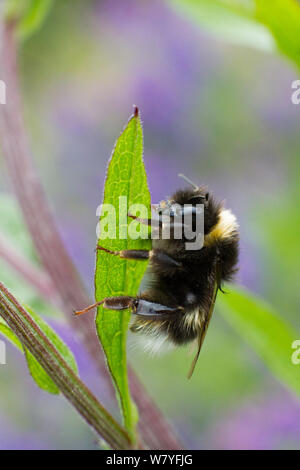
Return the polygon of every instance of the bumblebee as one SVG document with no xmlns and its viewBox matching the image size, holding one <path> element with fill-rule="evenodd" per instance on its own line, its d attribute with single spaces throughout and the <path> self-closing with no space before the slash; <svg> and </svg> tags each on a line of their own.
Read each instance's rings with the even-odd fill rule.
<svg viewBox="0 0 300 470">
<path fill-rule="evenodd" d="M 203 187 L 198 187 L 182 175 L 192 186 L 179 190 L 169 199 L 160 203 L 156 208 L 160 236 L 153 240 L 151 251 L 139 250 L 126 250 L 114 252 L 100 246 L 96 248 L 126 259 L 142 260 L 149 259 L 148 275 L 150 279 L 148 289 L 135 298 L 126 296 L 107 298 L 77 313 L 83 313 L 102 304 L 104 308 L 115 310 L 130 309 L 134 317 L 130 327 L 132 332 L 143 336 L 146 348 L 157 349 L 168 341 L 178 346 L 197 340 L 197 351 L 188 376 L 192 375 L 212 316 L 218 290 L 222 291 L 222 283 L 231 281 L 237 269 L 239 246 L 238 222 L 232 212 L 219 202 Z M 200 206 L 204 208 L 203 245 L 198 249 L 186 249 L 187 240 L 184 236 L 178 240 L 174 235 L 174 207 L 179 208 L 183 217 L 188 213 L 191 217 L 192 227 L 196 226 L 196 208 Z M 170 216 L 171 232 L 168 240 L 162 236 L 163 225 L 161 216 L 167 212 Z M 130 216 L 140 222 L 150 224 L 152 219 L 143 220 Z M 194 233 L 194 239 L 200 234 Z"/>
</svg>

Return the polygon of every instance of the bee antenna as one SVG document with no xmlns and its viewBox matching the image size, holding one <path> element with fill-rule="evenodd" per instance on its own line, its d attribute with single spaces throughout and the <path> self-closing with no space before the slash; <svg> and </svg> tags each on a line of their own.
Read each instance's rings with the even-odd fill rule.
<svg viewBox="0 0 300 470">
<path fill-rule="evenodd" d="M 178 177 L 180 177 L 186 181 L 188 183 L 196 189 L 194 190 L 198 190 L 199 188 L 196 184 L 191 181 L 188 177 L 183 174 L 179 173 L 181 174 L 178 174 Z"/>
</svg>

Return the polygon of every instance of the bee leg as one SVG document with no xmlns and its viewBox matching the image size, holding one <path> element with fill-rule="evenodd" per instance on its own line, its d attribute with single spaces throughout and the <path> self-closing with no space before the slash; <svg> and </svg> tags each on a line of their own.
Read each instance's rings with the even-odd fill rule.
<svg viewBox="0 0 300 470">
<path fill-rule="evenodd" d="M 149 227 L 151 227 L 152 233 L 159 233 L 159 230 L 162 228 L 163 224 L 163 223 L 159 215 L 156 216 L 149 219 L 143 219 L 129 213 L 128 212 L 128 217 L 132 218 L 133 220 L 138 222 Z"/>
<path fill-rule="evenodd" d="M 165 252 L 157 250 L 152 250 L 150 258 L 151 260 L 155 261 L 164 265 L 176 267 L 182 267 L 182 263 L 177 261 Z"/>
<path fill-rule="evenodd" d="M 93 309 L 101 305 L 103 305 L 103 309 L 104 308 L 112 310 L 122 310 L 134 307 L 135 303 L 136 303 L 136 299 L 133 298 L 128 296 L 121 296 L 119 297 L 110 297 L 106 298 L 99 302 L 97 302 L 80 311 L 74 311 L 74 315 L 77 316 L 84 314 Z"/>
<path fill-rule="evenodd" d="M 164 316 L 169 314 L 173 314 L 176 312 L 183 311 L 183 307 L 170 307 L 157 303 L 142 299 L 136 299 L 134 307 L 131 313 L 141 316 L 151 317 L 154 319 L 160 316 Z"/>
<path fill-rule="evenodd" d="M 149 259 L 152 261 L 156 261 L 165 265 L 180 267 L 183 265 L 179 262 L 178 262 L 171 257 L 167 254 L 162 251 L 153 250 L 147 251 L 149 250 L 130 250 L 112 251 L 102 247 L 98 245 L 97 249 L 102 250 L 106 252 L 125 259 L 141 260 L 145 260 Z"/>
<path fill-rule="evenodd" d="M 142 260 L 146 260 L 150 258 L 151 256 L 151 251 L 145 250 L 128 250 L 112 251 L 103 247 L 99 246 L 97 246 L 97 250 L 101 250 L 113 255 L 118 256 L 121 258 L 127 259 Z"/>
<path fill-rule="evenodd" d="M 128 212 L 128 217 L 132 218 L 132 219 L 145 225 L 151 226 L 151 220 L 153 219 L 143 219 L 129 213 Z"/>
<path fill-rule="evenodd" d="M 184 309 L 181 307 L 173 308 L 149 301 L 143 299 L 126 296 L 120 296 L 118 297 L 112 297 L 106 298 L 101 301 L 94 304 L 88 307 L 83 310 L 74 312 L 76 316 L 86 313 L 91 310 L 99 306 L 99 305 L 103 305 L 103 308 L 111 310 L 120 310 L 131 309 L 133 314 L 150 317 L 156 317 L 162 315 L 170 314 Z"/>
</svg>

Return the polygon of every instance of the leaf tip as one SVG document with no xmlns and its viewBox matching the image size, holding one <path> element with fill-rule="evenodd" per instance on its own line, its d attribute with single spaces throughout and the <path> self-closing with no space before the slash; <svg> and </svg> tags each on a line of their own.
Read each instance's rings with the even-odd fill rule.
<svg viewBox="0 0 300 470">
<path fill-rule="evenodd" d="M 134 114 L 134 116 L 136 119 L 139 115 L 139 108 L 135 105 L 133 105 L 134 111 L 133 116 Z"/>
</svg>

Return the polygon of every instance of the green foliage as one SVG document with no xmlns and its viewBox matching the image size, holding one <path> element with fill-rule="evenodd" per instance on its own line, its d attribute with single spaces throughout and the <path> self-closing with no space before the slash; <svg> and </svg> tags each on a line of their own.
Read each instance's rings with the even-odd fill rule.
<svg viewBox="0 0 300 470">
<path fill-rule="evenodd" d="M 31 309 L 27 305 L 26 309 L 29 313 L 40 329 L 45 335 L 48 339 L 52 343 L 71 369 L 72 369 L 75 374 L 78 374 L 78 369 L 76 361 L 73 354 L 69 348 L 53 329 L 38 315 Z M 36 364 L 33 376 L 32 366 L 30 367 L 28 363 L 30 371 L 38 385 L 42 388 L 48 391 L 49 383 L 47 383 L 46 376 L 56 388 L 58 393 L 60 393 L 58 389 L 47 374 L 44 371 L 35 359 L 33 358 Z M 36 372 L 36 366 L 41 369 L 45 377 L 45 381 L 40 380 L 40 382 L 38 381 L 40 373 Z"/>
<path fill-rule="evenodd" d="M 273 305 L 276 305 L 277 310 L 284 312 L 284 314 L 298 329 L 300 325 L 299 312 L 299 273 L 300 255 L 299 246 L 300 214 L 299 210 L 300 202 L 299 179 L 299 171 L 296 167 L 300 159 L 295 158 L 295 167 L 291 171 L 291 176 L 289 179 L 289 187 L 284 190 L 282 195 L 269 195 L 270 202 L 267 199 L 263 205 L 256 205 L 253 209 L 252 219 L 254 216 L 258 225 L 261 229 L 261 235 L 262 239 L 260 251 L 260 258 L 264 267 L 267 271 L 267 279 L 263 285 L 265 296 L 271 300 Z M 266 224 L 266 213 L 268 213 L 268 219 Z M 288 298 L 288 310 L 287 307 L 287 296 Z M 280 213 L 280 224 L 278 219 Z"/>
<path fill-rule="evenodd" d="M 61 341 L 56 338 L 54 333 L 46 327 L 46 333 L 52 340 L 53 342 L 41 332 L 40 326 L 45 326 L 39 319 L 39 326 L 32 317 L 18 302 L 0 281 L 0 316 L 9 326 L 14 333 L 26 347 L 30 353 L 26 352 L 26 356 L 31 360 L 33 356 L 47 373 L 55 385 L 69 401 L 77 411 L 96 432 L 98 436 L 103 437 L 110 446 L 115 449 L 127 449 L 132 448 L 130 439 L 127 432 L 120 426 L 95 397 L 70 366 L 71 362 L 74 366 L 73 360 L 66 358 L 70 362 L 67 363 L 56 346 L 65 350 L 61 345 Z M 45 377 L 35 366 L 31 364 L 31 370 L 36 376 L 39 382 L 43 381 Z M 47 385 L 43 383 L 44 388 L 49 391 L 56 392 L 52 385 L 49 381 Z"/>
<path fill-rule="evenodd" d="M 53 381 L 49 376 L 31 353 L 24 347 L 24 352 L 27 363 L 28 369 L 33 379 L 38 386 L 43 390 L 49 393 L 54 394 L 59 394 L 60 392 L 58 388 Z"/>
<path fill-rule="evenodd" d="M 206 30 L 211 31 L 225 40 L 233 43 L 256 48 L 268 51 L 274 50 L 274 41 L 271 34 L 265 26 L 259 23 L 255 15 L 255 5 L 251 1 L 246 3 L 239 0 L 230 1 L 226 0 L 170 0 L 170 6 L 174 6 L 180 13 L 182 13 Z"/>
<path fill-rule="evenodd" d="M 137 224 L 130 219 L 125 220 L 119 230 L 119 214 L 124 204 L 119 209 L 119 196 L 127 196 L 128 204 L 128 210 L 131 205 L 136 203 L 143 204 L 150 210 L 150 195 L 147 184 L 147 180 L 143 162 L 143 136 L 141 123 L 139 115 L 133 115 L 116 143 L 108 169 L 104 193 L 104 204 L 112 204 L 116 209 L 117 214 L 116 239 L 102 239 L 105 230 L 104 219 L 105 213 L 103 209 L 100 218 L 101 236 L 97 244 L 114 251 L 128 249 L 150 249 L 152 241 L 144 239 L 133 240 L 129 237 L 120 240 L 120 233 L 127 233 L 126 221 Z M 121 404 L 125 425 L 133 437 L 136 419 L 135 410 L 131 402 L 128 384 L 126 358 L 126 341 L 128 326 L 130 318 L 130 311 L 126 310 L 120 311 L 112 311 L 104 309 L 100 305 L 96 319 L 96 325 L 98 334 L 106 355 L 108 366 L 114 381 Z M 97 255 L 95 278 L 95 297 L 98 302 L 107 297 L 126 295 L 136 295 L 148 262 L 126 260 L 98 250 Z M 139 230 L 145 230 L 146 226 L 141 226 Z"/>
<path fill-rule="evenodd" d="M 52 380 L 32 354 L 27 349 L 23 347 L 20 341 L 13 331 L 9 327 L 1 317 L 0 320 L 0 334 L 2 335 L 21 351 L 24 351 L 29 371 L 36 384 L 42 389 L 53 394 L 58 394 L 59 390 Z M 64 342 L 59 337 L 51 327 L 35 313 L 27 307 L 27 309 L 38 326 L 56 348 L 73 371 L 77 374 L 78 372 L 76 361 L 72 353 Z"/>
<path fill-rule="evenodd" d="M 29 0 L 23 0 L 21 3 L 20 0 L 7 0 L 5 3 L 5 16 L 7 20 L 12 21 L 17 19 L 24 15 L 25 10 L 28 6 L 29 2 Z"/>
<path fill-rule="evenodd" d="M 39 267 L 32 241 L 23 221 L 22 214 L 15 199 L 10 195 L 1 193 L 0 198 L 0 216 L 1 224 L 0 237 L 4 237 L 11 245 L 15 247 L 17 252 L 23 255 L 34 266 Z M 35 312 L 43 312 L 43 315 L 50 316 L 57 316 L 57 311 L 37 293 L 35 289 L 31 286 L 29 282 L 24 282 L 24 278 L 19 274 L 6 262 L 0 258 L 0 269 L 1 281 L 15 294 L 22 300 L 24 304 L 30 305 Z"/>
<path fill-rule="evenodd" d="M 300 4 L 295 0 L 275 0 L 271 2 L 268 0 L 251 0 L 247 2 L 240 0 L 171 0 L 169 5 L 174 5 L 177 9 L 205 29 L 209 30 L 226 40 L 234 43 L 271 51 L 276 49 L 276 45 L 280 52 L 286 55 L 295 63 L 300 67 L 300 39 L 299 35 L 300 25 Z"/>
<path fill-rule="evenodd" d="M 3 336 L 8 340 L 17 348 L 22 351 L 22 345 L 18 338 L 0 316 L 0 334 Z"/>
<path fill-rule="evenodd" d="M 5 323 L 1 317 L 0 319 L 0 334 L 8 340 L 18 349 L 22 352 L 24 351 L 28 369 L 33 379 L 40 388 L 52 394 L 59 394 L 59 390 L 52 380 L 37 361 L 33 355 L 25 348 L 23 348 L 22 344 L 18 338 L 12 330 Z"/>
<path fill-rule="evenodd" d="M 230 287 L 228 294 L 219 296 L 218 303 L 220 305 L 222 314 L 231 325 L 245 340 L 256 352 L 277 378 L 300 395 L 300 386 L 299 375 L 295 366 L 291 360 L 292 352 L 292 344 L 299 336 L 286 322 L 281 319 L 279 315 L 263 302 L 248 292 L 239 288 L 234 288 Z"/>
<path fill-rule="evenodd" d="M 5 236 L 5 238 L 33 264 L 37 264 L 37 262 L 32 242 L 25 228 L 22 216 L 15 200 L 9 195 L 2 194 L 0 198 L 1 235 Z M 24 303 L 32 305 L 35 310 L 42 311 L 47 314 L 53 316 L 54 309 L 40 298 L 31 286 L 25 283 L 22 277 L 9 267 L 5 261 L 0 260 L 0 266 L 1 280 L 22 298 Z M 31 354 L 25 350 L 25 355 L 30 373 L 39 387 L 51 393 L 59 393 L 58 389 L 51 379 Z M 61 343 L 60 348 L 61 353 L 72 368 L 76 369 L 75 361 L 72 354 L 47 324 L 42 321 L 40 317 L 31 311 L 40 327 L 49 337 L 55 345 L 55 337 Z M 19 349 L 23 352 L 23 347 L 18 338 L 4 322 L 0 320 L 0 333 L 4 336 Z M 57 343 L 57 348 L 60 349 Z"/>
<path fill-rule="evenodd" d="M 18 24 L 17 30 L 20 37 L 24 39 L 35 33 L 42 25 L 50 9 L 53 4 L 53 0 L 8 0 L 6 6 L 6 18 L 10 20 L 17 20 Z"/>
<path fill-rule="evenodd" d="M 258 20 L 269 29 L 276 41 L 278 47 L 280 51 L 291 59 L 296 65 L 300 66 L 300 38 L 299 34 L 300 28 L 300 6 L 298 0 L 272 0 L 272 3 L 268 0 L 255 0 L 256 8 L 255 14 Z"/>
</svg>

